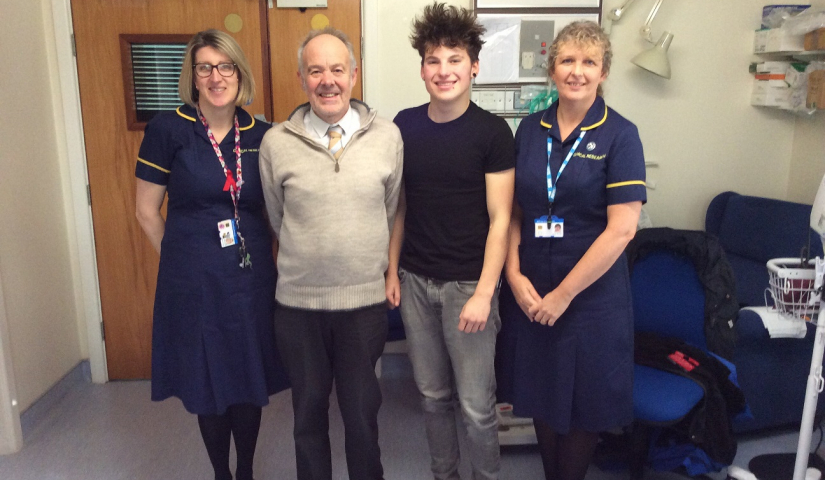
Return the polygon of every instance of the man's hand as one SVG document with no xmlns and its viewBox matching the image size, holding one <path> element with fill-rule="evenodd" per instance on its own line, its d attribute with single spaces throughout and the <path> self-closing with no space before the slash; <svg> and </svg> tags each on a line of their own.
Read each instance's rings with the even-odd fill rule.
<svg viewBox="0 0 825 480">
<path fill-rule="evenodd" d="M 388 307 L 391 309 L 397 308 L 400 304 L 400 280 L 397 274 L 393 274 L 387 273 L 385 281 L 385 291 Z"/>
<path fill-rule="evenodd" d="M 459 317 L 459 322 L 458 329 L 466 333 L 473 333 L 484 330 L 490 313 L 491 307 L 490 299 L 486 299 L 474 294 L 466 303 L 463 307 Z"/>
<path fill-rule="evenodd" d="M 529 311 L 533 306 L 542 301 L 542 299 L 535 289 L 533 285 L 527 277 L 520 273 L 516 273 L 508 277 L 508 283 L 519 306 L 525 314 L 532 320 L 533 316 Z"/>
</svg>

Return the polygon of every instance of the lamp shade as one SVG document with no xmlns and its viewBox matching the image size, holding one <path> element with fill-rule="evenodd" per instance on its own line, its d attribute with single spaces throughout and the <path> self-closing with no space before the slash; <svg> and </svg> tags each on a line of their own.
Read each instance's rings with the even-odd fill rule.
<svg viewBox="0 0 825 480">
<path fill-rule="evenodd" d="M 669 60 L 667 55 L 667 51 L 673 39 L 673 34 L 669 32 L 664 32 L 660 38 L 653 47 L 635 56 L 631 61 L 636 65 L 664 78 L 671 79 L 671 70 Z"/>
</svg>

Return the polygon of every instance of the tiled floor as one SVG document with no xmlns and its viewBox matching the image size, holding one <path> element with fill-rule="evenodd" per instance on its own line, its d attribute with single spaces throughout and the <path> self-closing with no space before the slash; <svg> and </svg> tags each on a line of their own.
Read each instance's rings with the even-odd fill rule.
<svg viewBox="0 0 825 480">
<path fill-rule="evenodd" d="M 186 413 L 178 400 L 155 403 L 149 402 L 149 383 L 144 381 L 112 382 L 105 385 L 78 384 L 27 429 L 24 449 L 15 455 L 0 456 L 0 480 L 119 480 L 154 479 L 207 480 L 211 478 L 211 469 L 201 442 L 195 417 Z M 387 479 L 415 480 L 432 478 L 429 473 L 429 458 L 417 395 L 406 358 L 394 356 L 385 362 L 382 383 L 384 398 L 379 420 L 383 461 Z M 263 423 L 255 463 L 256 479 L 261 480 L 295 479 L 290 396 L 288 390 L 272 397 L 270 405 L 264 409 Z M 504 447 L 502 453 L 501 479 L 543 479 L 541 462 L 535 447 Z M 780 432 L 769 435 L 741 439 L 735 464 L 746 467 L 751 457 L 760 453 L 796 451 L 796 432 Z M 347 479 L 343 447 L 343 430 L 333 397 L 330 418 L 333 455 L 333 479 Z M 625 472 L 604 472 L 591 465 L 586 480 L 616 480 L 628 478 Z M 666 480 L 680 478 L 671 473 L 646 472 L 645 480 Z M 462 478 L 470 478 L 465 464 Z M 716 480 L 724 478 L 723 473 L 711 475 Z M 814 436 L 814 443 L 819 439 L 818 431 Z"/>
</svg>

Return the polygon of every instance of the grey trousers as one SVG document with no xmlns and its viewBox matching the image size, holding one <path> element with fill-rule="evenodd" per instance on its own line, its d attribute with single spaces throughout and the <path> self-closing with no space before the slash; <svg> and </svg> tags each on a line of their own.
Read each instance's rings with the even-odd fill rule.
<svg viewBox="0 0 825 480">
<path fill-rule="evenodd" d="M 496 384 L 494 370 L 495 342 L 501 323 L 498 311 L 498 292 L 493 296 L 490 315 L 485 330 L 473 333 L 466 333 L 458 330 L 460 312 L 475 290 L 477 282 L 444 282 L 413 274 L 402 269 L 399 273 L 401 284 L 401 311 L 415 380 L 421 395 L 433 474 L 436 480 L 458 480 L 459 448 L 455 409 L 459 404 L 467 433 L 473 479 L 482 480 L 498 479 L 500 460 L 495 403 Z"/>
</svg>

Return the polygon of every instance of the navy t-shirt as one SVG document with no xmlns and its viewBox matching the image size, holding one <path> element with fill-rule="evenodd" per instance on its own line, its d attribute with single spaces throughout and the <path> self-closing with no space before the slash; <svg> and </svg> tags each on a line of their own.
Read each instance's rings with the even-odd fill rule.
<svg viewBox="0 0 825 480">
<path fill-rule="evenodd" d="M 401 132 L 404 144 L 404 180 L 406 200 L 405 235 L 400 261 L 400 267 L 416 274 L 447 281 L 477 281 L 481 273 L 487 236 L 490 224 L 487 206 L 485 175 L 510 169 L 515 165 L 513 135 L 505 120 L 482 109 L 471 102 L 467 111 L 455 120 L 437 124 L 428 117 L 428 104 L 401 111 L 394 120 Z"/>
</svg>

